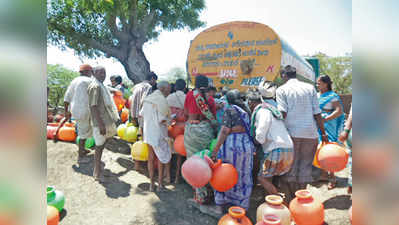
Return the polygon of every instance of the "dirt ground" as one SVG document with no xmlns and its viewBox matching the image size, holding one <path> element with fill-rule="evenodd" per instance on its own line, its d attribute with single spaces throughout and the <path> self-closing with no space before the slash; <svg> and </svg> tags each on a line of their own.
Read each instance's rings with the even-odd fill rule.
<svg viewBox="0 0 399 225">
<path fill-rule="evenodd" d="M 48 185 L 54 186 L 59 190 L 64 192 L 66 200 L 65 209 L 62 213 L 60 225 L 191 225 L 217 225 L 217 219 L 203 214 L 198 210 L 190 207 L 185 201 L 192 196 L 192 188 L 182 180 L 178 185 L 171 184 L 166 186 L 167 191 L 159 193 L 149 192 L 149 180 L 147 176 L 133 170 L 134 164 L 130 157 L 130 145 L 114 138 L 107 145 L 103 154 L 104 172 L 106 180 L 102 183 L 95 182 L 92 176 L 93 166 L 92 162 L 85 164 L 77 165 L 77 145 L 72 143 L 59 142 L 55 144 L 51 141 L 47 141 L 47 169 Z M 313 185 L 308 187 L 314 195 L 323 201 L 325 209 L 325 225 L 349 225 L 348 209 L 351 204 L 350 196 L 346 194 L 347 170 L 338 173 L 338 188 L 328 191 L 326 183 Z M 256 209 L 264 200 L 264 193 L 261 187 L 255 186 L 251 198 L 251 206 L 247 213 L 248 217 L 254 222 L 256 215 Z M 89 156 L 93 161 L 94 151 Z"/>
</svg>

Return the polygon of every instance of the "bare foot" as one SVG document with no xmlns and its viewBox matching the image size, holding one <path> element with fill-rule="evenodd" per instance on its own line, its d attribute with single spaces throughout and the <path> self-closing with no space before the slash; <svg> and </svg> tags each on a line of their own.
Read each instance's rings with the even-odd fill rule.
<svg viewBox="0 0 399 225">
<path fill-rule="evenodd" d="M 171 177 L 169 176 L 170 177 L 166 177 L 164 180 L 164 181 L 166 184 L 170 184 L 171 182 Z"/>
<path fill-rule="evenodd" d="M 180 181 L 179 177 L 176 177 L 174 181 L 175 184 L 179 184 L 180 182 Z"/>
</svg>

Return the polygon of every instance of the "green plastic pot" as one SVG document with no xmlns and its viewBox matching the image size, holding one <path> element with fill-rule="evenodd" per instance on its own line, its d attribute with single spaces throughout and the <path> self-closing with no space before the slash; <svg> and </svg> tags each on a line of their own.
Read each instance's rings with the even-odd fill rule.
<svg viewBox="0 0 399 225">
<path fill-rule="evenodd" d="M 63 193 L 62 192 L 55 189 L 54 187 L 50 186 L 48 187 L 47 188 L 47 205 L 54 206 L 60 212 L 63 210 L 65 202 L 65 198 Z"/>
<path fill-rule="evenodd" d="M 95 145 L 95 141 L 93 137 L 89 137 L 91 138 L 86 139 L 85 144 L 85 148 L 90 148 L 94 146 Z M 79 144 L 80 138 L 81 137 L 77 137 L 76 142 L 76 144 Z"/>
</svg>

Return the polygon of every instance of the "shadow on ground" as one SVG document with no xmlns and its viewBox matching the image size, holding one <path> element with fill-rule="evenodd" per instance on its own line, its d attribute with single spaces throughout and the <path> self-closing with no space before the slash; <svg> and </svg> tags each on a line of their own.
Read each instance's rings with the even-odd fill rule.
<svg viewBox="0 0 399 225">
<path fill-rule="evenodd" d="M 348 210 L 352 204 L 352 201 L 350 195 L 340 195 L 333 197 L 324 201 L 324 208 L 327 209 L 332 209 L 332 208 L 340 210 Z"/>
<path fill-rule="evenodd" d="M 127 197 L 130 195 L 131 185 L 125 182 L 120 180 L 119 178 L 127 173 L 134 168 L 134 164 L 126 159 L 118 157 L 117 161 L 121 166 L 125 168 L 125 170 L 117 173 L 113 173 L 110 169 L 104 169 L 105 164 L 101 162 L 101 166 L 103 169 L 103 174 L 104 178 L 103 181 L 99 182 L 102 186 L 103 185 L 106 191 L 106 195 L 111 198 Z M 76 165 L 77 164 L 71 166 L 75 172 L 83 174 L 89 176 L 93 176 L 94 160 L 94 156 L 92 155 L 86 156 L 91 160 L 87 163 L 83 163 Z"/>
</svg>

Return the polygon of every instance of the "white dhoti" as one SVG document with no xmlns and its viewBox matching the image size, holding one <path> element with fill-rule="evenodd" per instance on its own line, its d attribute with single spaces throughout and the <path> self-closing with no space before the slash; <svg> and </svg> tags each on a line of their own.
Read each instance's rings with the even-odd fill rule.
<svg viewBox="0 0 399 225">
<path fill-rule="evenodd" d="M 166 121 L 168 117 L 166 117 L 158 111 L 156 106 L 153 103 L 144 101 L 144 103 L 140 114 L 143 118 L 143 131 L 144 129 L 143 141 L 148 144 L 151 145 L 159 161 L 164 164 L 168 163 L 171 159 L 172 154 L 171 153 L 171 149 L 169 143 L 168 130 L 166 124 L 161 123 L 162 121 Z"/>
<path fill-rule="evenodd" d="M 106 141 L 108 138 L 112 138 L 117 133 L 117 129 L 115 124 L 111 124 L 108 126 L 106 126 L 106 134 L 104 135 L 100 134 L 100 128 L 98 127 L 93 127 L 93 137 L 95 141 L 96 146 L 100 146 L 104 145 Z"/>
</svg>

